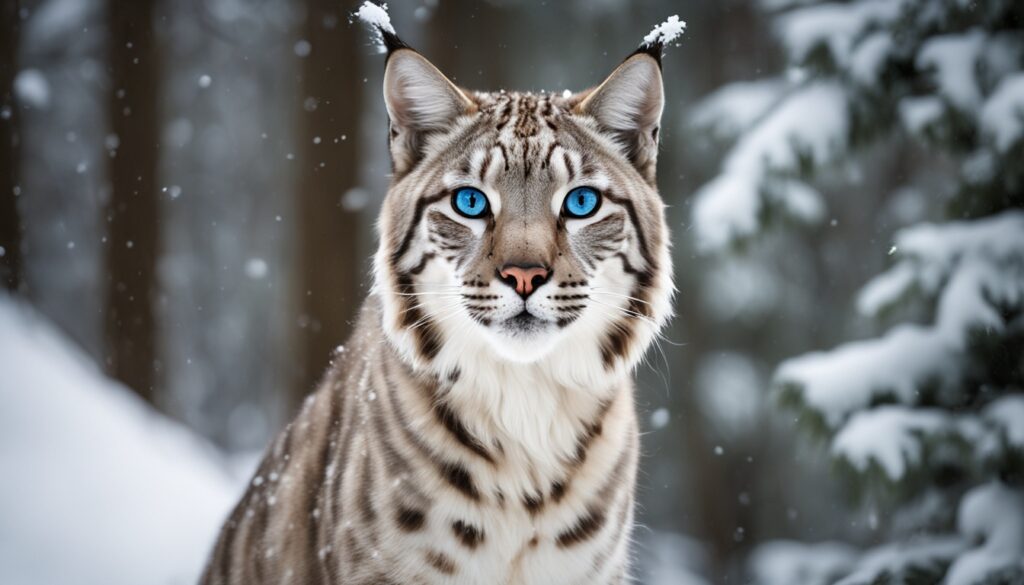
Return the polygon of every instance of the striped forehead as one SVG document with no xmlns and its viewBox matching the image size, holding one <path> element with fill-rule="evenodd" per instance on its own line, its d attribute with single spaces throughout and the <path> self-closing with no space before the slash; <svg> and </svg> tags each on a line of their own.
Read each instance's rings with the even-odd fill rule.
<svg viewBox="0 0 1024 585">
<path fill-rule="evenodd" d="M 520 181 L 553 180 L 557 182 L 570 182 L 587 171 L 588 165 L 586 153 L 571 146 L 577 141 L 565 132 L 571 124 L 567 123 L 569 108 L 566 98 L 558 95 L 509 92 L 495 93 L 476 93 L 474 97 L 479 106 L 482 117 L 477 123 L 478 137 L 466 150 L 459 169 L 445 174 L 445 182 L 449 184 L 468 181 L 480 181 L 491 184 L 501 181 Z"/>
<path fill-rule="evenodd" d="M 528 142 L 520 141 L 520 145 L 507 145 L 502 142 L 489 142 L 472 147 L 467 153 L 460 168 L 450 170 L 442 176 L 445 187 L 451 189 L 461 185 L 477 183 L 488 185 L 510 182 L 516 184 L 533 183 L 537 181 L 565 184 L 576 181 L 585 176 L 592 182 L 606 184 L 608 180 L 604 173 L 596 170 L 584 153 L 565 148 L 556 137 L 547 140 L 539 139 Z M 523 169 L 519 173 L 514 169 Z"/>
</svg>

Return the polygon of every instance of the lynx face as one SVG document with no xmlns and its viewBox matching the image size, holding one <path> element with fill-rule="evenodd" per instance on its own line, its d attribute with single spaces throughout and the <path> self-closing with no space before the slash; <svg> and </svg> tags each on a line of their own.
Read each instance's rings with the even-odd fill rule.
<svg viewBox="0 0 1024 585">
<path fill-rule="evenodd" d="M 376 259 L 377 291 L 384 300 L 386 332 L 419 364 L 450 372 L 465 369 L 465 361 L 495 356 L 509 362 L 545 362 L 580 382 L 606 371 L 633 366 L 670 313 L 671 272 L 662 203 L 654 184 L 658 128 L 663 103 L 660 64 L 653 55 L 640 52 L 628 58 L 600 87 L 576 94 L 486 93 L 460 90 L 419 54 L 408 48 L 390 54 L 385 77 L 385 97 L 391 122 L 390 140 L 395 176 L 381 216 L 382 243 Z"/>
</svg>

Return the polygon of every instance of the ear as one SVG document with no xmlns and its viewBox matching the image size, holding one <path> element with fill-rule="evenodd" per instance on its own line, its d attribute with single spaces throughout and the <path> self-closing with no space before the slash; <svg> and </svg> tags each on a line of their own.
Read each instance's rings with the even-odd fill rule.
<svg viewBox="0 0 1024 585">
<path fill-rule="evenodd" d="M 423 157 L 423 149 L 429 134 L 449 129 L 452 121 L 459 116 L 472 112 L 476 106 L 469 98 L 423 56 L 408 48 L 402 47 L 389 53 L 384 78 L 384 97 L 390 121 L 389 143 L 394 171 L 398 177 L 406 173 Z"/>
<path fill-rule="evenodd" d="M 654 53 L 640 49 L 620 64 L 602 84 L 590 92 L 577 107 L 577 112 L 591 116 L 599 123 L 603 130 L 613 135 L 623 151 L 648 183 L 654 185 L 660 122 L 664 101 L 664 96 L 660 61 Z"/>
</svg>

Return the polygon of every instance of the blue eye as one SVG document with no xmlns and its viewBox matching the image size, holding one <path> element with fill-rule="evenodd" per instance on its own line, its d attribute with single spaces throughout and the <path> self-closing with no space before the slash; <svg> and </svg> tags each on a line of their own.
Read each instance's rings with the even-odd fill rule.
<svg viewBox="0 0 1024 585">
<path fill-rule="evenodd" d="M 601 197 L 597 191 L 588 187 L 577 187 L 569 192 L 564 201 L 563 208 L 563 213 L 568 217 L 577 219 L 590 217 L 596 212 L 600 205 Z"/>
<path fill-rule="evenodd" d="M 485 195 L 479 190 L 474 188 L 465 187 L 457 190 L 452 197 L 452 207 L 460 214 L 469 218 L 478 218 L 483 216 L 486 212 L 488 208 L 488 201 Z"/>
</svg>

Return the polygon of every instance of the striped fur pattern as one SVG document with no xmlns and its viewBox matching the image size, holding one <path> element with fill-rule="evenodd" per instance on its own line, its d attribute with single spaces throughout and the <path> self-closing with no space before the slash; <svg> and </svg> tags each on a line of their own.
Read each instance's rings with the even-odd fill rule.
<svg viewBox="0 0 1024 585">
<path fill-rule="evenodd" d="M 598 88 L 572 95 L 469 91 L 457 88 L 416 52 L 398 44 L 389 55 L 385 82 L 395 175 L 379 220 L 380 246 L 375 259 L 375 284 L 353 335 L 299 415 L 273 443 L 247 491 L 224 526 L 202 581 L 208 585 L 275 584 L 614 584 L 627 582 L 639 440 L 630 373 L 669 315 L 672 286 L 664 208 L 653 182 L 662 99 L 660 62 L 652 51 L 633 54 Z M 525 299 L 499 277 L 501 266 L 511 263 L 543 265 L 551 276 Z M 569 219 L 560 212 L 567 191 L 582 184 L 603 195 L 598 213 L 586 219 Z M 454 212 L 451 193 L 466 185 L 482 190 L 491 205 L 486 217 L 471 219 Z"/>
</svg>

